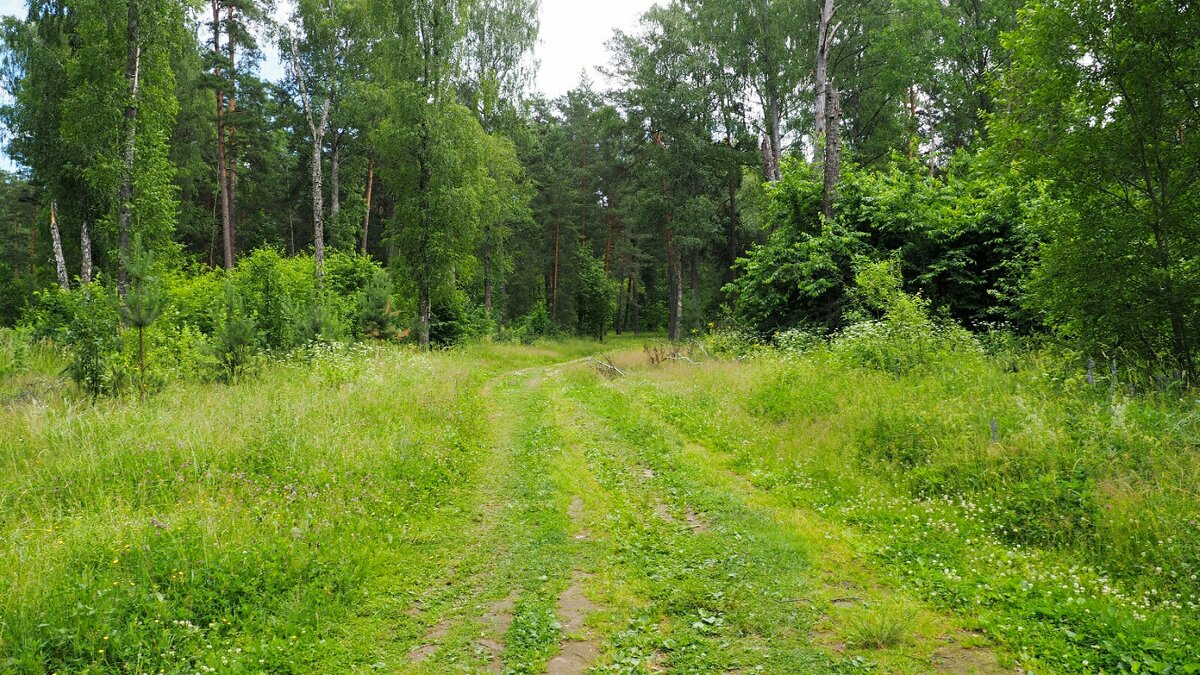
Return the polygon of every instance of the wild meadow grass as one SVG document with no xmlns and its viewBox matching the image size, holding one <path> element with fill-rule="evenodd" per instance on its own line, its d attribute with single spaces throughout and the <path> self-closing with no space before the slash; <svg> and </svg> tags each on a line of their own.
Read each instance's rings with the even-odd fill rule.
<svg viewBox="0 0 1200 675">
<path fill-rule="evenodd" d="M 0 670 L 22 672 L 95 670 L 174 671 L 287 671 L 316 662 L 339 633 L 339 621 L 366 599 L 369 579 L 396 572 L 398 556 L 430 535 L 431 514 L 452 500 L 474 471 L 488 434 L 479 406 L 479 384 L 500 369 L 567 359 L 592 348 L 582 340 L 545 347 L 492 346 L 425 355 L 399 348 L 312 346 L 233 386 L 180 381 L 142 402 L 132 397 L 91 402 L 64 385 L 53 353 L 26 355 L 22 373 L 4 380 L 0 419 Z"/>
<path fill-rule="evenodd" d="M 1089 375 L 1049 352 L 941 351 L 901 368 L 888 368 L 827 343 L 756 353 L 741 360 L 708 357 L 700 348 L 679 359 L 652 359 L 638 338 L 609 345 L 621 375 L 602 375 L 581 362 L 599 349 L 588 341 L 481 345 L 428 354 L 397 347 L 310 345 L 232 385 L 179 381 L 146 398 L 87 399 L 62 380 L 60 356 L 44 346 L 0 342 L 7 370 L 0 384 L 0 672 L 329 672 L 354 667 L 396 670 L 451 609 L 470 616 L 473 593 L 515 598 L 503 656 L 506 668 L 535 670 L 554 654 L 561 636 L 554 603 L 575 569 L 590 569 L 612 594 L 596 625 L 606 630 L 602 665 L 616 672 L 641 672 L 655 664 L 701 671 L 756 663 L 776 672 L 919 671 L 948 634 L 960 643 L 992 641 L 1014 663 L 1037 672 L 1200 672 L 1200 412 L 1194 392 L 1169 388 L 1132 391 L 1109 371 Z M 429 668 L 478 666 L 477 627 L 467 619 Z M 857 592 L 822 591 L 821 566 L 862 559 Z M 570 495 L 582 496 L 591 535 L 573 538 Z M 824 594 L 864 596 L 828 609 L 796 603 Z M 823 647 L 830 613 L 848 656 Z M 819 549 L 833 532 L 853 549 L 842 558 Z"/>
<path fill-rule="evenodd" d="M 1108 374 L 1090 378 L 1047 353 L 985 355 L 981 350 L 945 355 L 906 371 L 861 366 L 833 344 L 786 355 L 768 353 L 740 362 L 719 361 L 661 369 L 644 382 L 630 382 L 645 404 L 686 433 L 735 457 L 735 465 L 759 486 L 871 534 L 869 555 L 889 568 L 896 581 L 940 605 L 975 617 L 978 627 L 1019 653 L 1066 672 L 1200 672 L 1200 401 L 1194 393 L 1175 389 L 1137 393 Z"/>
</svg>

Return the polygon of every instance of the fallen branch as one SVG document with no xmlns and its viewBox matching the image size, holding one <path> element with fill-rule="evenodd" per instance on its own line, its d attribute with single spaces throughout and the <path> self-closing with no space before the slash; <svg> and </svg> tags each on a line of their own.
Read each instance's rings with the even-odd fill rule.
<svg viewBox="0 0 1200 675">
<path fill-rule="evenodd" d="M 623 377 L 627 374 L 615 365 L 607 356 L 604 360 L 593 358 L 590 360 L 599 373 L 609 376 L 619 376 Z"/>
</svg>

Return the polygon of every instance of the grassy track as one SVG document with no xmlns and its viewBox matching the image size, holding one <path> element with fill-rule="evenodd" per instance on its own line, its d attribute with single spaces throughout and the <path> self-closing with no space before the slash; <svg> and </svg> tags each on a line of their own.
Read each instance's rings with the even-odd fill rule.
<svg viewBox="0 0 1200 675">
<path fill-rule="evenodd" d="M 187 384 L 143 403 L 118 401 L 86 406 L 63 395 L 5 403 L 0 448 L 0 672 L 404 672 L 625 673 L 1056 672 L 1057 632 L 1026 639 L 1005 633 L 1042 625 L 1026 604 L 995 602 L 980 612 L 953 583 L 932 590 L 904 556 L 915 556 L 904 513 L 837 508 L 822 472 L 797 473 L 790 458 L 813 431 L 765 422 L 747 409 L 759 365 L 678 363 L 650 369 L 634 340 L 605 345 L 627 376 L 606 380 L 585 359 L 600 346 L 582 342 L 533 347 L 490 345 L 430 356 L 388 349 L 364 354 L 337 353 L 270 369 L 260 379 L 233 387 Z M 925 536 L 939 540 L 947 572 L 971 546 L 994 557 L 1005 549 L 937 529 L 931 519 Z M 884 488 L 863 475 L 854 493 Z M 986 581 L 1003 584 L 1004 571 L 982 569 Z"/>
</svg>

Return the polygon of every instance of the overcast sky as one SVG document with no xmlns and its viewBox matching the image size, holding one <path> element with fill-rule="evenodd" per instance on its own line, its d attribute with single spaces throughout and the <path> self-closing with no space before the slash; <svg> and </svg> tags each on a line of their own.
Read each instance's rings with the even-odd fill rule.
<svg viewBox="0 0 1200 675">
<path fill-rule="evenodd" d="M 639 17 L 654 4 L 654 0 L 542 0 L 541 19 L 541 42 L 536 53 L 540 66 L 537 84 L 539 89 L 550 98 L 566 93 L 578 83 L 582 72 L 586 70 L 598 85 L 606 84 L 595 70 L 596 66 L 608 66 L 609 58 L 606 45 L 616 28 L 630 32 L 637 27 Z"/>
<path fill-rule="evenodd" d="M 540 66 L 537 86 L 546 96 L 555 97 L 565 93 L 577 84 L 581 73 L 586 69 L 598 86 L 605 83 L 595 70 L 596 66 L 608 65 L 609 57 L 605 46 L 615 29 L 630 31 L 636 28 L 639 16 L 654 4 L 654 0 L 542 0 L 541 19 L 541 42 L 536 53 Z M 0 14 L 25 14 L 26 0 L 0 0 Z M 268 77 L 276 77 L 283 74 L 277 63 L 266 63 L 263 69 Z"/>
</svg>

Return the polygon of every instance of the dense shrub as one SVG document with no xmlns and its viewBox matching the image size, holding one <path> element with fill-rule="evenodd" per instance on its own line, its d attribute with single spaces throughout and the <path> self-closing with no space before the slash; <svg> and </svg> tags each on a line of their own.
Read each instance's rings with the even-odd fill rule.
<svg viewBox="0 0 1200 675">
<path fill-rule="evenodd" d="M 65 328 L 64 341 L 70 352 L 70 361 L 66 371 L 74 382 L 86 393 L 94 398 L 117 390 L 119 374 L 116 369 L 117 357 L 121 344 L 118 332 L 118 303 L 115 292 L 95 282 L 86 285 L 73 293 L 65 293 L 70 311 L 70 318 Z"/>
<path fill-rule="evenodd" d="M 0 328 L 0 377 L 23 373 L 29 368 L 32 346 L 31 331 L 26 328 L 13 329 L 9 328 Z"/>
<path fill-rule="evenodd" d="M 856 296 L 864 310 L 878 317 L 854 323 L 840 333 L 832 342 L 833 353 L 845 362 L 893 372 L 898 374 L 960 353 L 982 355 L 971 335 L 950 320 L 936 321 L 931 318 L 929 302 L 918 295 L 904 292 L 898 260 L 862 262 L 856 275 Z"/>
<path fill-rule="evenodd" d="M 355 337 L 362 338 L 389 340 L 398 338 L 400 334 L 395 324 L 399 314 L 393 307 L 393 285 L 390 274 L 381 269 L 375 269 L 358 296 L 354 325 Z"/>
<path fill-rule="evenodd" d="M 989 165 L 987 157 L 957 156 L 943 174 L 933 176 L 926 165 L 896 155 L 884 171 L 866 171 L 846 165 L 835 205 L 835 219 L 821 217 L 822 176 L 800 161 L 785 163 L 784 179 L 767 187 L 764 220 L 772 226 L 770 236 L 738 262 L 741 274 L 727 289 L 737 301 L 733 313 L 739 323 L 765 337 L 794 326 L 831 331 L 842 329 L 848 312 L 854 305 L 855 268 L 858 260 L 895 260 L 905 275 L 904 291 L 924 298 L 933 312 L 942 313 L 972 328 L 1007 322 L 1028 329 L 1038 322 L 1020 307 L 1020 284 L 1034 243 L 1025 227 L 1036 190 L 1013 181 L 1006 171 Z"/>
<path fill-rule="evenodd" d="M 245 371 L 251 363 L 255 353 L 256 335 L 256 326 L 254 320 L 246 311 L 236 286 L 231 281 L 226 281 L 223 288 L 224 296 L 211 345 L 211 353 L 215 360 L 220 378 L 228 382 L 236 381 Z"/>
</svg>

